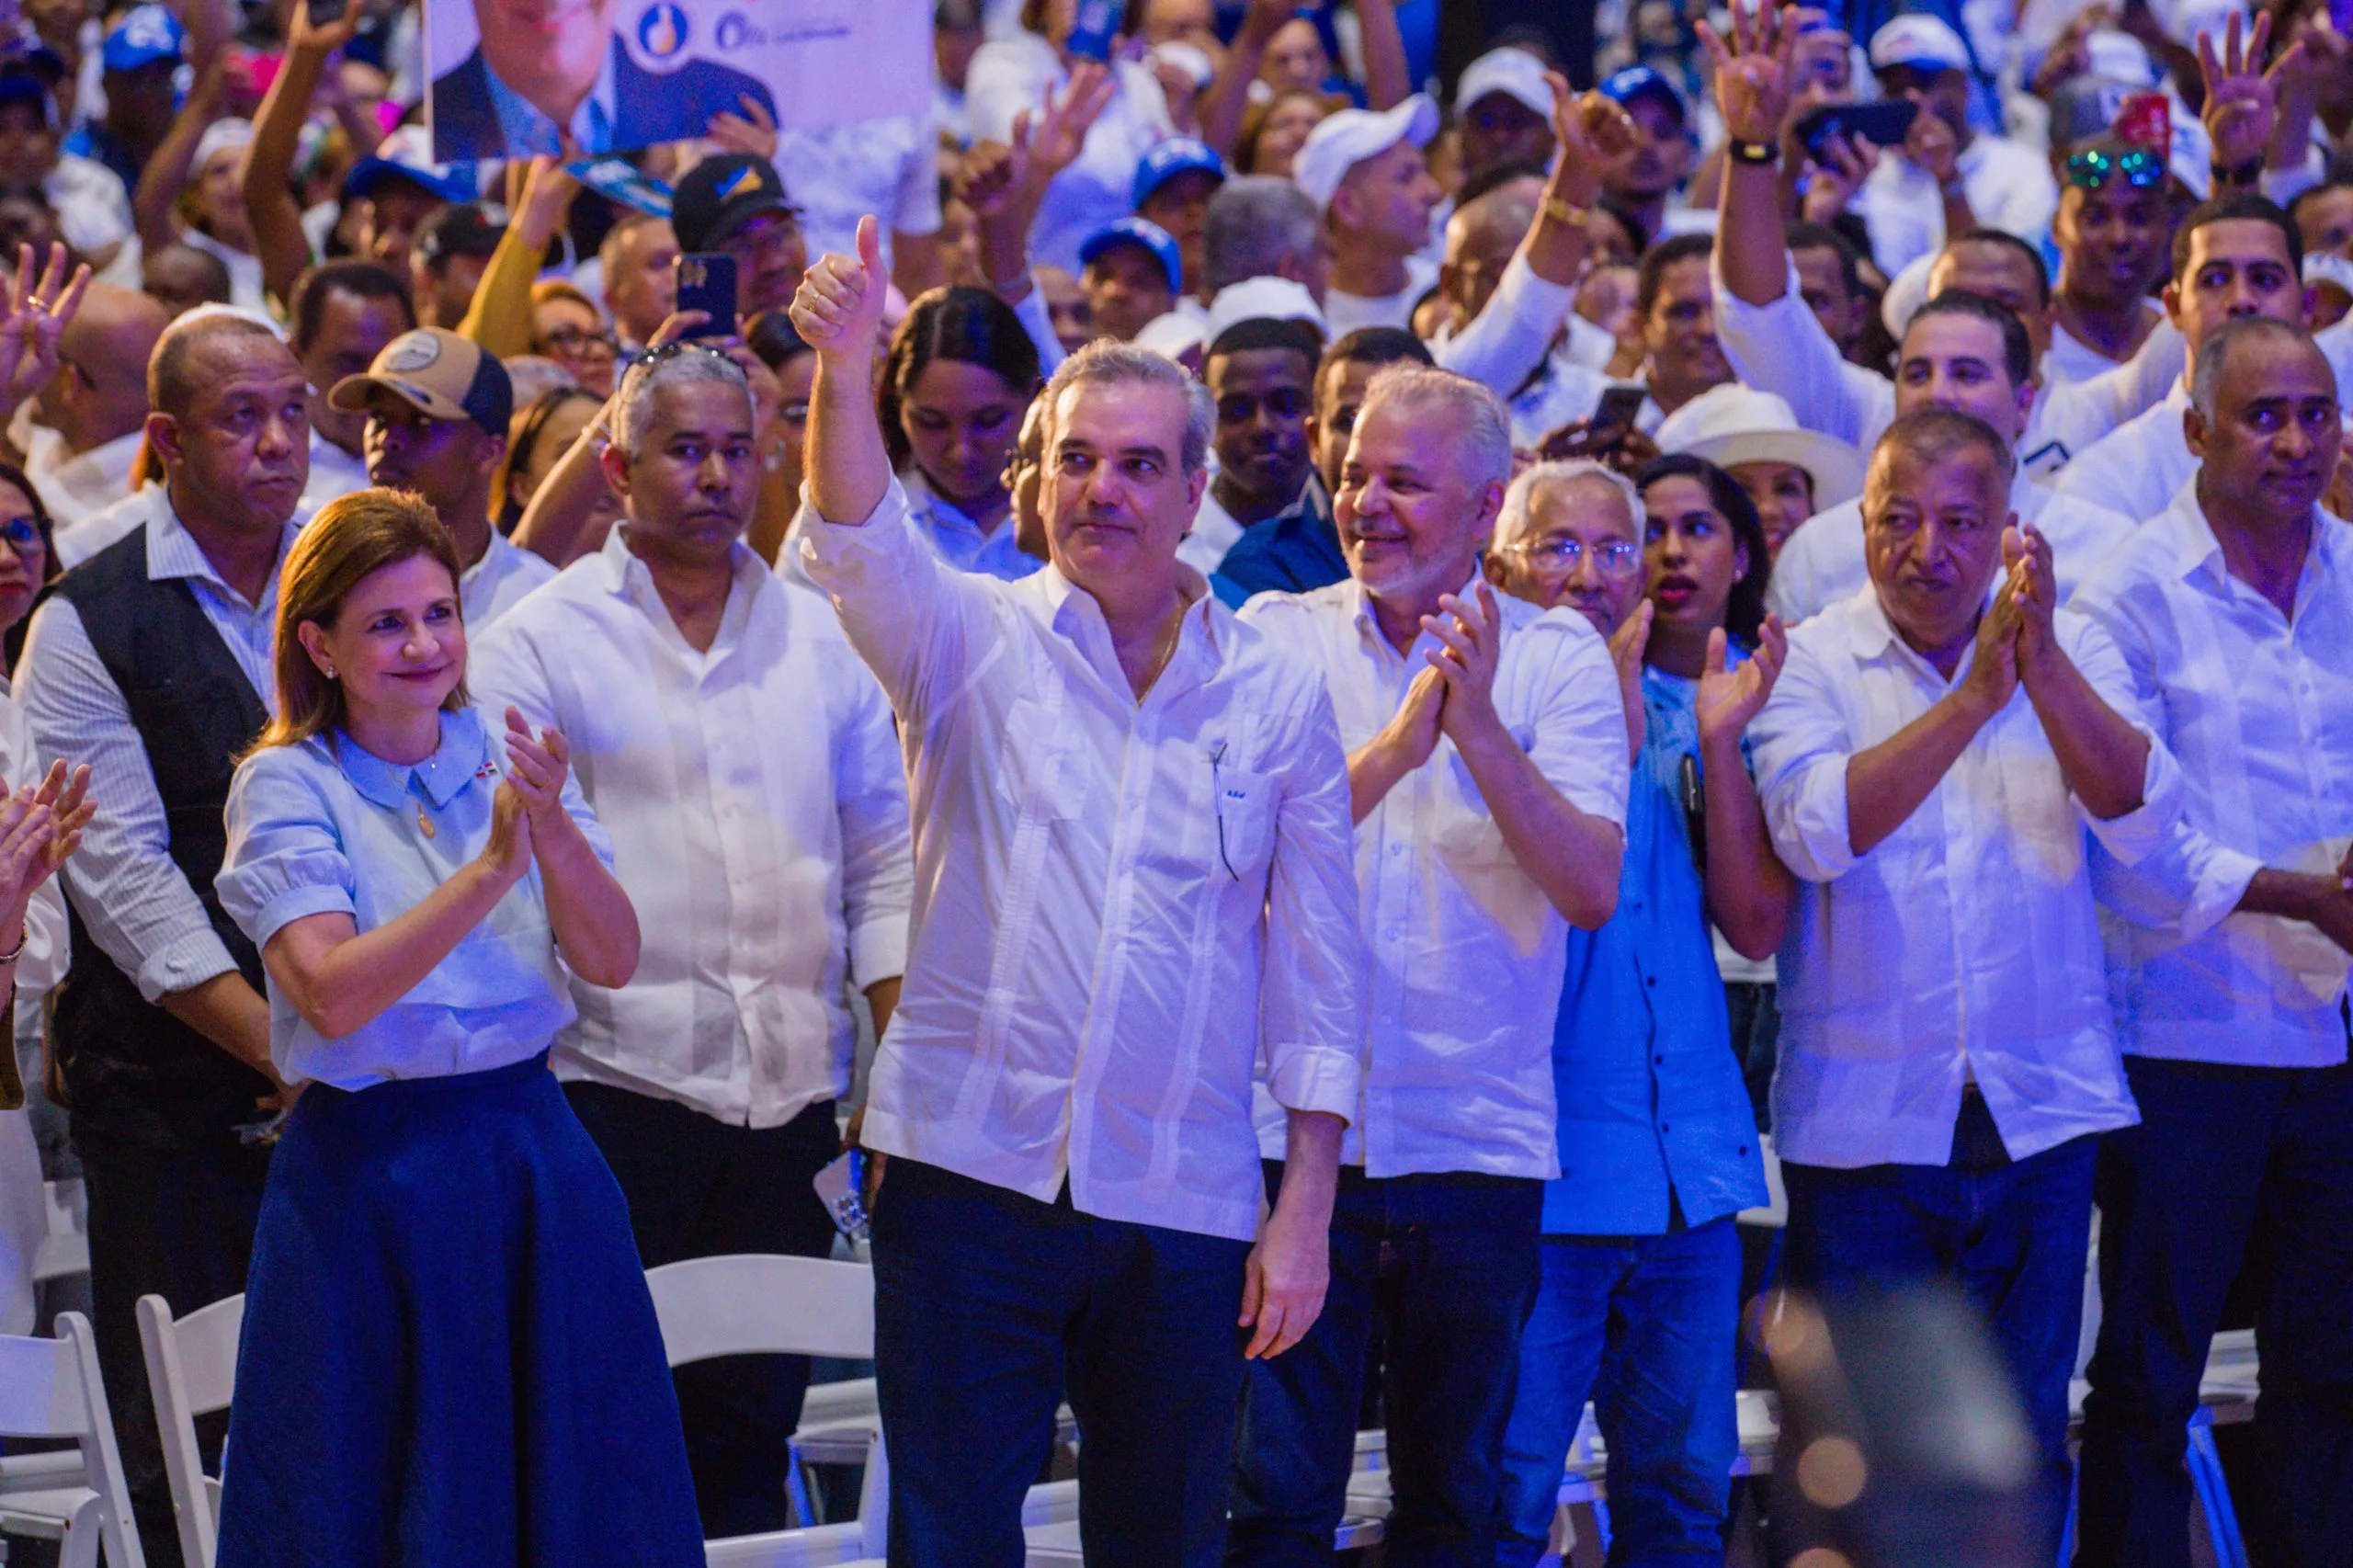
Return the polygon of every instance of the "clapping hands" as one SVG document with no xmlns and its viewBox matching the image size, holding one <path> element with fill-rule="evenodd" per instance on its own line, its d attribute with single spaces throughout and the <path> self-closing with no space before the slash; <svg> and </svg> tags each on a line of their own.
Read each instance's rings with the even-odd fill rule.
<svg viewBox="0 0 2353 1568">
<path fill-rule="evenodd" d="M 0 948 L 17 945 L 29 903 L 38 889 L 59 870 L 74 851 L 97 807 L 87 797 L 91 769 L 85 765 L 68 772 L 66 764 L 59 760 L 38 784 L 25 786 L 10 794 L 0 806 Z"/>
</svg>

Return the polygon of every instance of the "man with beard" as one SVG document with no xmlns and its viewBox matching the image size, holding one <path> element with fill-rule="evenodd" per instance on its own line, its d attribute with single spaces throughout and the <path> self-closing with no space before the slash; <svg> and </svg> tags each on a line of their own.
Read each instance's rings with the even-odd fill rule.
<svg viewBox="0 0 2353 1568">
<path fill-rule="evenodd" d="M 133 1309 L 142 1295 L 157 1293 L 181 1316 L 244 1289 L 269 1148 L 253 1135 L 293 1097 L 272 1067 L 270 1015 L 258 953 L 225 914 L 212 885 L 227 847 L 222 814 L 236 760 L 250 749 L 269 717 L 278 569 L 308 473 L 308 386 L 300 364 L 267 325 L 219 312 L 184 317 L 162 334 L 149 366 L 147 439 L 162 464 L 164 506 L 67 575 L 33 619 L 20 684 L 39 755 L 90 764 L 93 798 L 106 802 L 63 880 L 73 915 L 71 970 L 57 996 L 53 1030 L 72 1135 L 87 1183 L 91 1278 L 97 1349 L 142 1538 L 151 1561 L 178 1562 L 177 1540 Z"/>
<path fill-rule="evenodd" d="M 346 379 L 332 389 L 329 401 L 338 412 L 366 414 L 365 446 L 370 483 L 415 493 L 430 505 L 455 544 L 461 570 L 459 585 L 464 620 L 477 633 L 557 572 L 544 558 L 513 545 L 491 526 L 494 479 L 506 453 L 513 399 L 511 382 L 502 364 L 466 337 L 428 326 L 404 335 L 386 347 L 365 373 Z"/>
<path fill-rule="evenodd" d="M 1320 333 L 1303 321 L 1256 317 L 1229 326 L 1210 347 L 1202 373 L 1218 412 L 1213 444 L 1219 465 L 1178 557 L 1206 574 L 1214 574 L 1245 529 L 1302 504 L 1312 470 L 1310 444 L 1314 372 L 1323 347 Z"/>
</svg>

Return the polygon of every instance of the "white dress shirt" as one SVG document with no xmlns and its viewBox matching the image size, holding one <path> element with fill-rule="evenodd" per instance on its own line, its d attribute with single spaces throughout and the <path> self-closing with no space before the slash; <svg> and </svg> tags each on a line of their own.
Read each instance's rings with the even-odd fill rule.
<svg viewBox="0 0 2353 1568">
<path fill-rule="evenodd" d="M 1514 253 L 1490 299 L 1476 317 L 1459 331 L 1443 328 L 1429 345 L 1438 365 L 1486 385 L 1500 398 L 1510 398 L 1543 366 L 1574 300 L 1575 286 L 1552 284 L 1536 275 L 1523 255 Z"/>
<path fill-rule="evenodd" d="M 463 618 L 470 634 L 480 634 L 529 594 L 558 575 L 557 567 L 535 552 L 516 546 L 493 528 L 485 555 L 461 574 L 459 584 Z"/>
<path fill-rule="evenodd" d="M 1328 288 L 1322 302 L 1329 341 L 1336 342 L 1351 332 L 1374 325 L 1410 331 L 1412 312 L 1437 281 L 1438 265 L 1420 254 L 1406 258 L 1406 281 L 1401 291 L 1386 296 L 1364 296 Z"/>
<path fill-rule="evenodd" d="M 1206 486 L 1191 528 L 1178 545 L 1178 559 L 1205 576 L 1214 574 L 1245 528 L 1216 498 L 1214 483 Z"/>
<path fill-rule="evenodd" d="M 1767 306 L 1749 305 L 1733 295 L 1712 260 L 1717 335 L 1738 380 L 1787 400 L 1799 424 L 1849 443 L 1867 458 L 1896 414 L 1895 387 L 1888 376 L 1845 360 L 1800 293 L 1793 262 L 1782 294 Z M 2132 359 L 2093 380 L 2039 388 L 2018 446 L 2022 466 L 2040 475 L 2068 460 L 2165 396 L 2166 386 L 2180 377 L 2186 358 L 2182 335 L 2168 326 L 2157 328 Z"/>
<path fill-rule="evenodd" d="M 2091 500 L 2140 520 L 2165 510 L 2175 494 L 2193 477 L 2200 464 L 2187 444 L 2183 416 L 2189 404 L 2188 388 L 2178 380 L 2164 400 L 2076 456 L 2053 484 L 2063 494 Z"/>
<path fill-rule="evenodd" d="M 314 426 L 309 437 L 310 472 L 300 506 L 304 513 L 313 513 L 329 501 L 370 486 L 364 456 L 347 452 L 320 434 Z"/>
<path fill-rule="evenodd" d="M 74 604 L 53 595 L 34 613 L 17 684 L 40 755 L 92 767 L 91 795 L 98 809 L 62 878 L 92 937 L 151 1003 L 237 968 L 187 880 L 166 853 L 169 827 L 143 741 L 132 723 L 123 695 L 91 643 Z M 272 659 L 278 577 L 274 570 L 257 603 L 248 603 L 220 576 L 166 504 L 148 527 L 146 551 L 150 581 L 182 580 L 266 707 L 275 710 L 276 694 Z M 281 536 L 280 558 L 299 525 L 290 520 Z"/>
<path fill-rule="evenodd" d="M 619 991 L 574 983 L 578 1018 L 558 1039 L 557 1073 L 680 1102 L 734 1126 L 779 1127 L 811 1105 L 847 1094 L 857 1028 L 845 994 L 903 971 L 911 891 L 905 791 L 889 710 L 820 598 L 780 580 L 744 545 L 734 549 L 734 579 L 713 645 L 699 653 L 681 636 L 644 563 L 628 548 L 626 523 L 615 526 L 605 545 L 507 613 L 475 646 L 470 679 L 478 706 L 494 716 L 513 703 L 534 726 L 557 725 L 570 741 L 582 790 L 613 844 L 616 872 L 638 910 L 643 949 L 633 979 Z"/>
<path fill-rule="evenodd" d="M 2123 361 L 2111 358 L 2074 335 L 2055 318 L 2051 324 L 2051 344 L 2040 360 L 2041 378 L 2048 383 L 2086 381 L 2104 375 Z M 2143 306 L 2143 315 L 2154 316 L 2160 325 L 2165 317 L 2152 306 Z"/>
<path fill-rule="evenodd" d="M 906 494 L 895 483 L 864 526 L 827 524 L 804 507 L 803 559 L 897 710 L 911 781 L 918 892 L 905 987 L 870 1076 L 865 1142 L 1050 1203 L 1065 1183 L 1078 1210 L 1101 1217 L 1239 1239 L 1255 1235 L 1265 1192 L 1250 1106 L 1258 1067 L 1285 1109 L 1353 1116 L 1359 1093 L 1361 955 L 1345 759 L 1323 681 L 1232 617 L 1189 570 L 1178 574 L 1192 599 L 1165 668 L 1140 703 L 1117 660 L 1100 608 L 1051 566 L 1012 585 L 947 569 L 911 528 Z"/>
<path fill-rule="evenodd" d="M 2047 230 L 2058 205 L 2058 188 L 2046 157 L 2019 143 L 1982 131 L 1956 156 L 1956 166 L 1971 209 L 1980 225 L 2002 230 L 2032 243 Z M 1851 205 L 1869 228 L 1874 255 L 1883 272 L 1891 277 L 1922 255 L 1933 254 L 1946 244 L 1943 198 L 1934 176 L 1892 148 L 1860 186 Z"/>
<path fill-rule="evenodd" d="M 1776 558 L 1767 591 L 1767 608 L 1791 626 L 1852 596 L 1870 581 L 1859 499 L 1851 499 L 1804 521 L 1790 536 Z M 2052 542 L 2058 596 L 2063 604 L 2092 568 L 2134 531 L 2136 519 L 2038 483 L 2021 471 L 2013 481 L 2010 503 L 2022 525 L 2032 525 Z"/>
<path fill-rule="evenodd" d="M 1751 733 L 1762 801 L 1775 848 L 1801 884 L 1779 960 L 1780 1059 L 1772 1089 L 1773 1129 L 1780 1158 L 1828 1167 L 1945 1164 L 1965 1084 L 1973 1075 L 2013 1159 L 2136 1120 L 2115 1042 L 2086 846 L 2086 829 L 2125 859 L 2139 859 L 2163 838 L 2178 809 L 2180 776 L 2162 744 L 2152 743 L 2142 808 L 2110 822 L 2093 821 L 2072 796 L 2026 690 L 2019 687 L 1903 824 L 1866 854 L 1851 849 L 1847 799 L 1848 761 L 1910 725 L 1967 676 L 1967 653 L 1949 683 L 1903 641 L 1869 587 L 1792 631 L 1788 664 Z M 2112 709 L 2138 722 L 2129 672 L 2112 642 L 2086 620 L 2062 610 L 2057 633 L 2075 664 Z"/>
<path fill-rule="evenodd" d="M 934 234 L 941 225 L 938 133 L 930 115 L 901 115 L 814 128 L 781 128 L 772 163 L 789 174 L 790 199 L 801 210 L 808 254 L 813 257 L 830 252 L 855 255 L 858 220 L 870 213 L 879 218 L 881 253 L 886 272 L 892 264 L 892 246 L 895 234 Z"/>
<path fill-rule="evenodd" d="M 131 494 L 130 471 L 143 440 L 143 431 L 135 431 L 77 455 L 68 449 L 63 437 L 49 426 L 30 425 L 25 448 L 25 472 L 48 506 L 54 529 L 61 534 Z"/>
<path fill-rule="evenodd" d="M 2290 618 L 2230 573 L 2192 488 L 2187 488 L 2078 591 L 2075 606 L 2110 632 L 2185 776 L 2185 811 L 2165 847 L 2129 869 L 2096 857 L 2094 873 L 2115 916 L 2109 923 L 2111 979 L 2124 1049 L 2139 1055 L 2248 1065 L 2317 1067 L 2347 1060 L 2346 953 L 2306 923 L 2233 911 L 2259 868 L 2332 874 L 2353 835 L 2353 526 L 2320 512 Z"/>
<path fill-rule="evenodd" d="M 1358 826 L 1355 846 L 1361 930 L 1370 960 L 1363 1091 L 1340 1158 L 1375 1178 L 1457 1170 L 1548 1181 L 1559 1176 L 1552 1061 L 1553 1009 L 1530 999 L 1557 997 L 1563 982 L 1566 926 L 1541 889 L 1518 865 L 1454 744 L 1442 735 L 1430 759 L 1401 780 Z M 1504 632 L 1493 692 L 1499 717 L 1550 783 L 1577 810 L 1624 826 L 1629 774 L 1624 703 L 1606 643 L 1582 615 L 1500 597 Z M 1443 643 L 1425 631 L 1402 657 L 1381 631 L 1361 585 L 1351 579 L 1302 595 L 1260 594 L 1240 614 L 1287 658 L 1324 675 L 1347 752 L 1368 745 L 1394 717 L 1408 687 Z M 1279 1108 L 1261 1097 L 1258 1122 L 1262 1153 L 1281 1159 L 1286 1130 Z"/>
</svg>

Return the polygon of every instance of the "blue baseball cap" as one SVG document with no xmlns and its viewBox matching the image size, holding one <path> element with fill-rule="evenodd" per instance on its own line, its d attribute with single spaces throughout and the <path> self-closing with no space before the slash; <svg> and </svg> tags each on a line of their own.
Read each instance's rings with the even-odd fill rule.
<svg viewBox="0 0 2353 1568">
<path fill-rule="evenodd" d="M 1688 121 L 1688 111 L 1681 94 L 1667 77 L 1651 66 L 1636 64 L 1621 68 L 1600 83 L 1599 92 L 1623 108 L 1638 97 L 1648 96 L 1654 97 L 1673 110 L 1679 121 Z"/>
<path fill-rule="evenodd" d="M 151 3 L 134 6 L 103 40 L 101 57 L 104 70 L 127 73 L 160 60 L 178 61 L 182 55 L 187 34 L 181 24 L 165 6 Z"/>
<path fill-rule="evenodd" d="M 1197 170 L 1210 174 L 1222 183 L 1227 177 L 1228 168 L 1217 152 L 1199 140 L 1180 137 L 1165 140 L 1154 145 L 1141 160 L 1133 181 L 1131 206 L 1139 210 L 1162 185 L 1181 174 Z"/>
<path fill-rule="evenodd" d="M 1138 244 L 1149 251 L 1161 265 L 1172 293 L 1182 292 L 1182 266 L 1177 244 L 1164 229 L 1145 219 L 1130 217 L 1097 230 L 1085 240 L 1078 252 L 1082 267 L 1091 263 L 1103 253 L 1121 244 Z"/>
<path fill-rule="evenodd" d="M 429 135 L 421 124 L 399 127 L 379 145 L 375 154 L 358 161 L 344 180 L 344 194 L 354 197 L 369 197 L 392 180 L 404 180 L 447 202 L 474 201 L 481 195 L 478 166 L 472 161 L 443 164 L 431 161 Z"/>
</svg>

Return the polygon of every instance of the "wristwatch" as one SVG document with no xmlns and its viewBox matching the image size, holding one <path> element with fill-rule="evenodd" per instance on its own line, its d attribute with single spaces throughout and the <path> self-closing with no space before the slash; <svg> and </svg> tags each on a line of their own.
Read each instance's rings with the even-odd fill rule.
<svg viewBox="0 0 2353 1568">
<path fill-rule="evenodd" d="M 1751 165 L 1770 165 L 1778 163 L 1780 156 L 1779 143 L 1775 141 L 1750 142 L 1734 138 L 1727 142 L 1727 156 L 1734 163 Z"/>
</svg>

